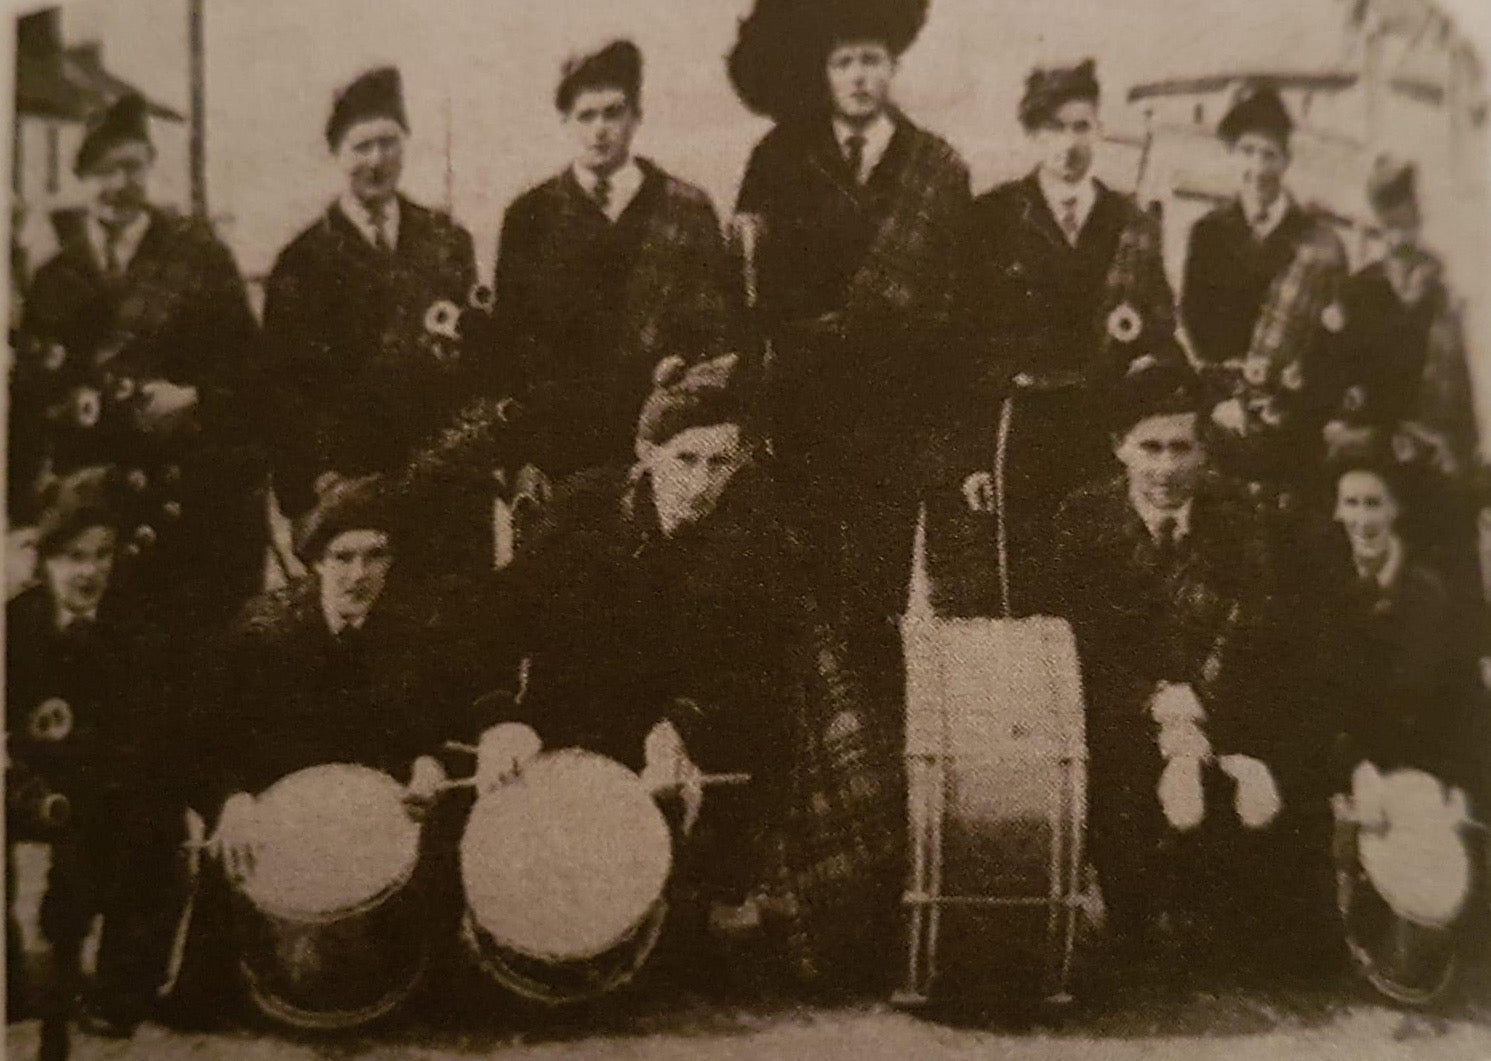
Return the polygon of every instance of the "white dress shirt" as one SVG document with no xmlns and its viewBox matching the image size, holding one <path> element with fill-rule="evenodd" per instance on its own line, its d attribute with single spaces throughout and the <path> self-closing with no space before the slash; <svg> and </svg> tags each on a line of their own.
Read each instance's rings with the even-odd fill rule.
<svg viewBox="0 0 1491 1061">
<path fill-rule="evenodd" d="M 608 199 L 603 211 L 609 220 L 615 223 L 640 191 L 644 178 L 643 170 L 630 156 L 624 163 L 609 175 Z M 572 168 L 575 178 L 584 192 L 593 199 L 600 174 L 576 163 Z"/>
<path fill-rule="evenodd" d="M 141 211 L 137 217 L 114 234 L 113 247 L 118 272 L 123 274 L 135 255 L 149 227 L 151 220 L 149 211 Z M 96 214 L 89 213 L 85 224 L 87 237 L 101 271 L 108 272 L 108 248 L 110 241 L 110 232 Z"/>
<path fill-rule="evenodd" d="M 1271 236 L 1283 221 L 1290 208 L 1291 200 L 1287 192 L 1281 191 L 1266 210 L 1259 205 L 1255 197 L 1245 192 L 1240 197 L 1246 220 L 1256 239 L 1261 242 Z"/>
<path fill-rule="evenodd" d="M 1404 560 L 1404 548 L 1401 541 L 1395 533 L 1389 537 L 1386 557 L 1374 573 L 1368 564 L 1364 564 L 1361 560 L 1353 558 L 1358 574 L 1361 578 L 1374 580 L 1383 591 L 1389 590 L 1396 581 Z"/>
<path fill-rule="evenodd" d="M 372 214 L 366 205 L 349 192 L 342 195 L 338 202 L 341 211 L 371 246 L 377 247 L 377 231 Z M 397 249 L 400 224 L 400 209 L 398 197 L 393 195 L 384 207 L 382 221 L 382 231 L 390 249 Z"/>
<path fill-rule="evenodd" d="M 1189 536 L 1192 500 L 1188 500 L 1178 508 L 1168 510 L 1155 507 L 1137 491 L 1131 488 L 1129 494 L 1131 503 L 1148 530 L 1152 539 L 1159 543 L 1161 536 L 1161 528 L 1166 520 L 1174 521 L 1174 534 L 1173 541 L 1178 543 Z"/>
<path fill-rule="evenodd" d="M 895 131 L 895 122 L 882 111 L 865 126 L 858 127 L 838 117 L 833 118 L 833 131 L 842 157 L 847 160 L 849 155 L 848 140 L 857 134 L 864 139 L 860 170 L 856 177 L 857 183 L 865 183 L 883 158 Z"/>
<path fill-rule="evenodd" d="M 1076 183 L 1069 183 L 1051 175 L 1042 166 L 1037 175 L 1038 184 L 1052 214 L 1060 225 L 1068 204 L 1074 208 L 1077 234 L 1084 228 L 1096 202 L 1097 190 L 1094 178 L 1089 173 Z"/>
<path fill-rule="evenodd" d="M 83 612 L 74 612 L 64 607 L 59 603 L 56 608 L 55 618 L 56 628 L 59 632 L 66 633 L 75 623 L 82 622 L 93 624 L 97 622 L 98 612 L 96 608 L 92 610 Z"/>
</svg>

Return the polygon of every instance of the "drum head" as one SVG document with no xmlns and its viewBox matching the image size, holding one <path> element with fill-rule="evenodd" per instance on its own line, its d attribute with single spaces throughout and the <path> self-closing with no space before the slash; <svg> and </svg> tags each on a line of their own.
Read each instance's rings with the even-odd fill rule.
<svg viewBox="0 0 1491 1061">
<path fill-rule="evenodd" d="M 662 895 L 671 865 L 671 837 L 664 817 L 636 774 L 610 759 L 587 752 L 568 750 L 540 756 L 514 781 L 477 799 L 462 844 L 462 878 L 471 915 L 496 944 L 535 958 L 557 961 L 585 960 L 600 955 L 617 944 L 642 923 Z"/>
<path fill-rule="evenodd" d="M 411 876 L 418 854 L 419 826 L 404 811 L 401 800 L 403 789 L 394 779 L 375 769 L 349 764 L 333 764 L 304 769 L 279 780 L 258 798 L 257 816 L 260 843 L 258 864 L 242 890 L 254 905 L 265 912 L 292 918 L 318 918 L 350 911 L 377 898 Z"/>
<path fill-rule="evenodd" d="M 1363 832 L 1357 841 L 1364 874 L 1398 916 L 1425 928 L 1445 928 L 1455 921 L 1463 910 L 1470 888 L 1470 857 L 1457 828 L 1457 819 L 1446 809 L 1441 782 L 1430 775 L 1414 770 L 1399 770 L 1388 776 L 1385 785 L 1385 812 L 1389 827 L 1381 833 Z"/>
</svg>

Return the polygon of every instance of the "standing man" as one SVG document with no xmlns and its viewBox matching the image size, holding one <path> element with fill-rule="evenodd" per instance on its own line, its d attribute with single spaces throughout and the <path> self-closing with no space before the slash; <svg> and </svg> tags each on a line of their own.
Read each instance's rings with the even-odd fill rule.
<svg viewBox="0 0 1491 1061">
<path fill-rule="evenodd" d="M 948 365 L 959 249 L 970 194 L 968 168 L 950 144 L 911 121 L 892 101 L 899 58 L 923 26 L 927 5 L 919 0 L 777 4 L 762 2 L 742 26 L 728 69 L 742 102 L 776 122 L 750 155 L 736 209 L 758 229 L 756 268 L 760 324 L 772 351 L 765 370 L 764 412 L 780 474 L 826 568 L 839 573 L 838 601 L 856 630 L 852 635 L 875 696 L 900 711 L 899 645 L 890 619 L 904 609 L 923 459 L 944 416 L 945 392 L 955 380 Z"/>
<path fill-rule="evenodd" d="M 717 216 L 705 192 L 674 177 L 631 149 L 641 122 L 642 55 L 632 41 L 620 40 L 566 62 L 553 99 L 576 149 L 573 161 L 560 173 L 519 196 L 506 210 L 498 251 L 494 287 L 502 333 L 518 352 L 527 370 L 536 443 L 535 462 L 552 480 L 597 465 L 629 462 L 633 426 L 649 389 L 652 366 L 671 349 L 697 346 L 700 337 L 724 338 L 738 300 Z"/>
<path fill-rule="evenodd" d="M 1029 614 L 1037 605 L 1050 519 L 1064 495 L 1112 466 L 1101 424 L 1103 403 L 1139 348 L 1174 350 L 1160 341 L 1174 332 L 1174 298 L 1162 265 L 1160 225 L 1130 198 L 1112 191 L 1092 175 L 1095 150 L 1101 136 L 1100 87 L 1091 58 L 1073 66 L 1033 70 L 1027 80 L 1018 116 L 1040 160 L 1031 174 L 993 189 L 975 201 L 971 218 L 964 308 L 974 351 L 974 379 L 965 394 L 975 402 L 959 420 L 968 426 L 961 455 L 963 501 L 977 514 L 995 511 L 995 439 L 1004 437 L 1006 577 L 1014 614 Z M 948 519 L 950 555 L 942 554 L 935 533 L 928 548 L 946 608 L 985 611 L 994 605 L 989 546 L 996 539 L 986 522 Z M 1001 424 L 1001 403 L 1010 398 L 1009 421 Z"/>
<path fill-rule="evenodd" d="M 1327 335 L 1341 330 L 1344 318 L 1337 300 L 1347 265 L 1344 250 L 1330 225 L 1297 205 L 1285 186 L 1293 122 L 1278 91 L 1270 83 L 1246 84 L 1217 129 L 1238 174 L 1237 196 L 1198 220 L 1190 235 L 1181 305 L 1182 319 L 1196 357 L 1226 382 L 1226 397 L 1212 418 L 1224 431 L 1225 450 L 1220 455 L 1237 473 L 1250 480 L 1286 484 L 1308 474 L 1318 452 L 1320 357 Z"/>
<path fill-rule="evenodd" d="M 323 215 L 280 252 L 267 283 L 263 326 L 275 395 L 274 486 L 279 505 L 286 516 L 301 517 L 315 502 L 317 480 L 330 471 L 345 476 L 397 472 L 412 452 L 446 426 L 471 394 L 475 372 L 468 352 L 440 339 L 469 298 L 477 276 L 471 235 L 447 216 L 414 203 L 398 192 L 408 125 L 398 70 L 384 67 L 362 75 L 337 95 L 326 125 L 326 142 L 345 178 L 347 187 Z"/>
<path fill-rule="evenodd" d="M 202 221 L 174 216 L 148 202 L 149 181 L 155 160 L 145 100 L 132 94 L 116 102 L 90 127 L 79 148 L 74 166 L 88 197 L 86 208 L 59 212 L 54 218 L 62 249 L 37 272 L 25 299 L 12 391 L 12 518 L 28 520 L 37 482 L 89 464 L 116 464 L 132 486 L 131 510 L 140 514 L 142 530 L 129 529 L 120 550 L 148 554 L 137 569 L 148 603 L 167 623 L 188 631 L 230 615 L 255 588 L 263 556 L 262 464 L 248 377 L 258 334 L 232 254 Z"/>
</svg>

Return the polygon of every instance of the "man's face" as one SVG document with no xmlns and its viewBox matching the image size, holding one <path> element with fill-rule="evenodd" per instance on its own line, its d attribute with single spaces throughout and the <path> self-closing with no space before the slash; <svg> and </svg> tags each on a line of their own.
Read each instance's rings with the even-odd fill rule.
<svg viewBox="0 0 1491 1061">
<path fill-rule="evenodd" d="M 1048 174 L 1068 183 L 1080 182 L 1089 172 L 1093 162 L 1096 143 L 1101 131 L 1095 103 L 1088 100 L 1070 100 L 1060 106 L 1047 121 L 1032 131 L 1032 137 L 1040 154 L 1040 165 Z"/>
<path fill-rule="evenodd" d="M 1115 454 L 1126 469 L 1131 486 L 1146 502 L 1160 510 L 1178 509 L 1192 498 L 1206 461 L 1205 452 L 1199 441 L 1196 413 L 1180 413 L 1148 417 L 1132 427 L 1116 445 Z"/>
<path fill-rule="evenodd" d="M 125 225 L 136 219 L 147 205 L 148 180 L 155 156 L 153 146 L 141 141 L 125 141 L 109 147 L 94 163 L 82 179 L 94 211 L 103 223 L 109 225 Z"/>
<path fill-rule="evenodd" d="M 359 529 L 342 532 L 329 542 L 315 568 L 320 579 L 322 599 L 327 611 L 346 620 L 359 622 L 365 619 L 383 591 L 393 562 L 393 556 L 388 533 L 379 530 Z"/>
<path fill-rule="evenodd" d="M 1245 132 L 1231 145 L 1230 154 L 1237 168 L 1239 182 L 1243 193 L 1264 207 L 1271 206 L 1282 191 L 1283 176 L 1291 159 L 1286 148 L 1275 138 L 1260 132 Z"/>
<path fill-rule="evenodd" d="M 863 123 L 872 119 L 889 107 L 891 84 L 898 65 L 896 60 L 884 43 L 872 40 L 842 41 L 831 50 L 826 61 L 826 71 L 832 106 L 836 115 L 850 122 Z"/>
<path fill-rule="evenodd" d="M 335 157 L 347 180 L 349 189 L 355 198 L 364 203 L 384 203 L 395 194 L 401 176 L 406 135 L 401 125 L 391 118 L 377 117 L 357 122 L 347 129 L 335 151 Z"/>
<path fill-rule="evenodd" d="M 650 475 L 655 505 L 665 534 L 670 534 L 677 528 L 707 516 L 714 508 L 726 485 L 744 462 L 746 456 L 737 424 L 720 424 L 686 429 L 666 442 L 646 447 L 642 455 L 642 462 Z"/>
<path fill-rule="evenodd" d="M 105 526 L 93 526 L 74 536 L 55 553 L 45 559 L 44 565 L 46 581 L 54 598 L 63 609 L 72 614 L 90 614 L 98 608 L 109 585 L 115 562 L 117 535 L 113 529 Z"/>
<path fill-rule="evenodd" d="M 640 113 L 622 88 L 604 87 L 580 90 L 575 96 L 564 121 L 575 141 L 576 160 L 580 166 L 597 173 L 608 174 L 622 166 L 630 156 L 632 143 L 641 121 Z"/>
<path fill-rule="evenodd" d="M 1415 202 L 1409 201 L 1377 212 L 1385 249 L 1390 256 L 1409 256 L 1419 245 L 1422 224 L 1419 210 Z"/>
<path fill-rule="evenodd" d="M 1389 487 L 1376 473 L 1364 470 L 1353 470 L 1342 475 L 1337 485 L 1335 517 L 1345 531 L 1355 556 L 1361 559 L 1378 559 L 1386 553 L 1399 512 L 1398 504 Z"/>
</svg>

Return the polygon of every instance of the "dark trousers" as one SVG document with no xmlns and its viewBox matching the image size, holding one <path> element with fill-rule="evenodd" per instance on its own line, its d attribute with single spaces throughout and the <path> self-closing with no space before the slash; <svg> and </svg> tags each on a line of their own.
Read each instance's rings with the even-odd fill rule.
<svg viewBox="0 0 1491 1061">
<path fill-rule="evenodd" d="M 103 928 L 92 998 L 104 1015 L 123 1021 L 139 1021 L 149 1012 L 162 979 L 176 921 L 180 913 L 178 888 L 172 887 L 177 875 L 178 839 L 161 830 L 131 830 L 115 827 L 101 827 L 63 837 L 52 846 L 52 863 L 41 908 L 41 929 L 55 951 L 59 982 L 51 998 L 39 1001 L 48 1016 L 65 1016 L 80 985 L 81 948 L 95 916 L 102 915 Z"/>
</svg>

